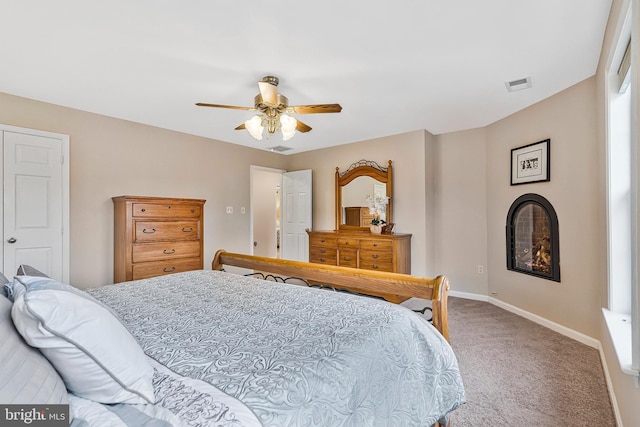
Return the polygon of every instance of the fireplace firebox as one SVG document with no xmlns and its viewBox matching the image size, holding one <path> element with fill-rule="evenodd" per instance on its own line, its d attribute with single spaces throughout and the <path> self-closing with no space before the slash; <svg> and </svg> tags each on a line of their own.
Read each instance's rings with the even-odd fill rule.
<svg viewBox="0 0 640 427">
<path fill-rule="evenodd" d="M 537 194 L 530 193 L 518 197 L 510 207 L 507 217 L 506 231 L 507 259 L 507 269 L 514 271 L 539 277 L 560 283 L 559 239 L 558 234 L 558 220 L 554 208 L 548 200 Z"/>
</svg>

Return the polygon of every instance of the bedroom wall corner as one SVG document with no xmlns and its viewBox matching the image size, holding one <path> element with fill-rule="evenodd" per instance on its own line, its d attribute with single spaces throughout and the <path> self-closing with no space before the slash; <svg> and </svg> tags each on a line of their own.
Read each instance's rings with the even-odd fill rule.
<svg viewBox="0 0 640 427">
<path fill-rule="evenodd" d="M 434 277 L 440 274 L 445 274 L 449 277 L 449 272 L 445 273 L 437 263 L 438 244 L 437 239 L 438 224 L 436 216 L 438 205 L 436 198 L 437 194 L 437 179 L 440 168 L 438 153 L 437 137 L 425 130 L 423 131 L 424 137 L 424 187 L 425 193 L 424 197 L 425 213 L 424 217 L 426 238 L 425 245 L 425 263 L 427 267 L 426 276 Z"/>
<path fill-rule="evenodd" d="M 446 273 L 451 281 L 452 292 L 474 295 L 488 295 L 487 241 L 486 170 L 486 136 L 484 127 L 471 130 L 441 134 L 436 137 L 436 165 L 434 213 L 435 231 L 435 262 L 438 270 Z"/>
</svg>

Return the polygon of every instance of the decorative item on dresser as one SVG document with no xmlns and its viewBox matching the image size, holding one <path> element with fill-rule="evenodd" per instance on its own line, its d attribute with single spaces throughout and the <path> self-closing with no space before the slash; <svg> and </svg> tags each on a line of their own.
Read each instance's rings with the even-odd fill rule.
<svg viewBox="0 0 640 427">
<path fill-rule="evenodd" d="M 195 199 L 131 196 L 112 197 L 114 204 L 114 283 L 135 280 L 186 271 L 203 269 L 203 213 L 205 200 Z"/>
</svg>

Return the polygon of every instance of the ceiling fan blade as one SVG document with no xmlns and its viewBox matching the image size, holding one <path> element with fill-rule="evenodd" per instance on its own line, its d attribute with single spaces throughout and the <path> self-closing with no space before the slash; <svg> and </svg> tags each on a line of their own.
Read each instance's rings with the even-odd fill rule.
<svg viewBox="0 0 640 427">
<path fill-rule="evenodd" d="M 288 109 L 291 113 L 300 114 L 330 113 L 337 113 L 341 112 L 342 108 L 339 104 L 320 104 L 316 105 L 289 106 Z"/>
<path fill-rule="evenodd" d="M 297 119 L 296 130 L 297 130 L 302 133 L 304 133 L 308 132 L 313 129 L 312 128 L 298 120 Z"/>
<path fill-rule="evenodd" d="M 241 124 L 234 129 L 235 130 L 241 130 L 246 129 L 245 123 L 243 123 Z"/>
<path fill-rule="evenodd" d="M 228 105 L 213 104 L 203 103 L 197 103 L 194 105 L 208 107 L 224 108 L 241 110 L 245 110 L 249 111 L 254 110 L 256 108 L 252 107 L 232 106 Z"/>
<path fill-rule="evenodd" d="M 273 84 L 266 82 L 262 81 L 258 83 L 260 91 L 261 96 L 264 103 L 273 106 L 278 105 L 277 88 Z"/>
</svg>

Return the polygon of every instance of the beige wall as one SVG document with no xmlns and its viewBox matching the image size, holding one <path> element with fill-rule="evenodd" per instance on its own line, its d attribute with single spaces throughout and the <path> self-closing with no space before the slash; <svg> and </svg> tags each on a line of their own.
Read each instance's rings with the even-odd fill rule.
<svg viewBox="0 0 640 427">
<path fill-rule="evenodd" d="M 197 198 L 206 199 L 205 212 L 205 267 L 210 269 L 210 261 L 218 248 L 246 253 L 251 237 L 249 233 L 249 215 L 240 215 L 240 206 L 249 207 L 249 170 L 251 164 L 281 168 L 286 158 L 280 155 L 80 111 L 8 95 L 0 93 L 0 123 L 70 135 L 70 203 L 71 241 L 70 282 L 79 288 L 111 283 L 113 278 L 113 206 L 110 197 L 121 195 L 140 195 Z M 234 215 L 225 214 L 225 206 L 234 206 Z"/>
<path fill-rule="evenodd" d="M 435 189 L 435 247 L 435 259 L 438 270 L 447 274 L 451 281 L 453 291 L 484 295 L 488 294 L 487 254 L 486 157 L 486 142 L 485 129 L 476 129 L 467 131 L 438 135 L 437 142 Z M 485 273 L 478 273 L 480 265 Z"/>
<path fill-rule="evenodd" d="M 433 257 L 427 252 L 428 242 L 432 242 L 435 236 L 427 232 L 427 222 L 433 222 L 433 217 L 426 215 L 425 195 L 427 194 L 427 182 L 432 182 L 433 170 L 425 170 L 426 147 L 432 145 L 433 136 L 423 130 L 407 133 L 292 155 L 288 160 L 287 170 L 313 169 L 313 230 L 333 230 L 335 226 L 335 203 L 334 199 L 335 175 L 335 168 L 345 169 L 353 163 L 363 159 L 376 161 L 379 165 L 386 165 L 389 159 L 393 161 L 393 221 L 396 225 L 394 231 L 400 233 L 412 233 L 412 274 L 433 276 L 435 269 Z"/>
<path fill-rule="evenodd" d="M 598 143 L 595 133 L 596 110 L 595 103 L 595 78 L 590 78 L 570 88 L 491 125 L 486 128 L 487 214 L 487 241 L 489 292 L 498 299 L 592 337 L 599 337 L 598 312 L 601 305 L 601 290 L 600 271 L 605 260 L 600 254 L 597 235 L 599 200 L 597 196 L 598 178 Z M 561 283 L 546 280 L 506 270 L 505 222 L 508 210 L 515 199 L 524 193 L 538 193 L 550 201 L 558 215 L 560 248 Z M 545 182 L 514 186 L 510 186 L 510 149 L 539 141 L 550 137 L 550 182 Z"/>
</svg>

